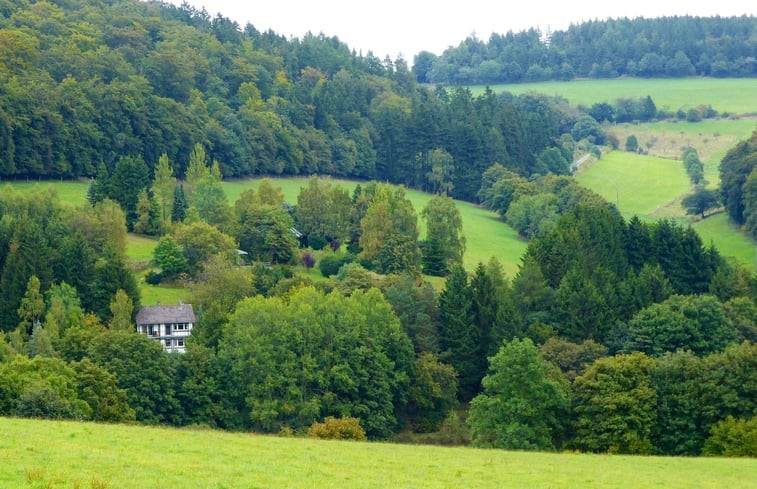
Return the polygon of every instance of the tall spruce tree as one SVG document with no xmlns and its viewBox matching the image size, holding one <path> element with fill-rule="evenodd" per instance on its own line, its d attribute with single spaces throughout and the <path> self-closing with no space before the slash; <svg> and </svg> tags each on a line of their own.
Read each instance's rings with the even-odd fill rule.
<svg viewBox="0 0 757 489">
<path fill-rule="evenodd" d="M 173 199 L 173 203 L 171 215 L 171 220 L 173 223 L 182 222 L 186 216 L 186 212 L 188 205 L 184 192 L 183 185 L 179 185 L 174 187 Z"/>
<path fill-rule="evenodd" d="M 453 366 L 458 373 L 459 387 L 458 397 L 464 401 L 470 401 L 480 390 L 480 383 L 482 376 L 480 356 L 479 337 L 475 322 L 474 302 L 472 293 L 469 286 L 466 272 L 460 265 L 456 265 L 447 279 L 444 289 L 440 295 L 439 302 L 440 325 L 439 329 L 441 356 L 442 361 Z"/>
</svg>

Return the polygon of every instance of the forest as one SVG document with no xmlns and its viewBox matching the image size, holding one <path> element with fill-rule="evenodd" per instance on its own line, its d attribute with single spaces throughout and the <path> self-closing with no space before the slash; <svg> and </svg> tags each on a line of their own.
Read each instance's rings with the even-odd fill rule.
<svg viewBox="0 0 757 489">
<path fill-rule="evenodd" d="M 637 18 L 624 18 L 588 21 L 572 25 L 564 31 L 542 32 L 534 28 L 516 33 L 493 34 L 487 42 L 472 36 L 449 48 L 440 55 L 424 51 L 415 56 L 412 70 L 419 83 L 438 83 L 450 85 L 473 85 L 515 83 L 524 81 L 569 80 L 576 78 L 611 78 L 629 76 L 646 78 L 700 76 L 725 77 L 754 77 L 757 73 L 757 51 L 752 41 L 755 31 L 755 17 L 745 16 L 731 18 L 678 16 L 653 19 Z"/>
<path fill-rule="evenodd" d="M 753 455 L 757 425 L 757 277 L 675 220 L 625 219 L 615 206 L 573 180 L 569 168 L 576 145 L 595 152 L 606 137 L 598 113 L 616 117 L 620 106 L 584 114 L 558 98 L 534 94 L 518 96 L 419 86 L 404 61 L 357 55 L 337 39 L 315 34 L 291 40 L 183 6 L 125 0 L 108 2 L 8 0 L 0 5 L 0 172 L 4 178 L 91 177 L 87 203 L 73 210 L 52 192 L 16 193 L 10 186 L 0 190 L 0 415 L 199 427 L 303 435 L 334 422 L 356 436 L 515 449 L 678 455 Z M 149 283 L 180 281 L 188 285 L 199 320 L 183 354 L 166 354 L 157 342 L 135 333 L 133 319 L 140 303 L 139 288 L 125 253 L 127 232 L 158 237 Z M 529 243 L 517 274 L 506 277 L 496 256 L 467 272 L 461 265 L 467 243 L 453 197 L 478 202 L 496 212 Z M 721 168 L 722 196 L 727 213 L 750 230 L 755 226 L 756 133 L 726 154 Z M 361 179 L 352 193 L 326 179 L 312 177 L 293 203 L 268 179 L 230 203 L 220 183 L 223 178 L 257 175 L 332 175 Z M 435 194 L 418 213 L 405 194 L 405 185 Z M 655 117 L 655 103 L 648 97 L 627 104 L 637 113 Z M 294 265 L 320 268 L 324 281 L 298 272 Z M 438 289 L 425 279 L 445 277 Z M 419 214 L 427 228 L 420 240 Z"/>
</svg>

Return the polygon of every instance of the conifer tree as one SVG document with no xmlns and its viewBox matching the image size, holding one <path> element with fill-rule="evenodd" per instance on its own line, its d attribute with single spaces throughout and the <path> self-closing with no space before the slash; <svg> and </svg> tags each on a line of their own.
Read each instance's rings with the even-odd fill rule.
<svg viewBox="0 0 757 489">
<path fill-rule="evenodd" d="M 179 185 L 174 187 L 173 199 L 173 203 L 171 215 L 171 221 L 174 223 L 181 222 L 185 219 L 188 206 L 184 192 L 183 185 Z"/>
<path fill-rule="evenodd" d="M 475 321 L 473 296 L 468 284 L 467 274 L 461 266 L 456 265 L 447 279 L 444 289 L 440 295 L 439 300 L 440 325 L 439 329 L 440 337 L 441 360 L 453 366 L 458 373 L 459 385 L 458 397 L 464 401 L 469 400 L 479 392 L 482 375 L 480 367 L 479 352 L 479 339 Z"/>
</svg>

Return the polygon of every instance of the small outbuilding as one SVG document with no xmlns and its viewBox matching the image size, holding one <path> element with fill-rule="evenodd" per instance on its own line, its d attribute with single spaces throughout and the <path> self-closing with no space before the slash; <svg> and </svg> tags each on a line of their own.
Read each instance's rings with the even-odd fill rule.
<svg viewBox="0 0 757 489">
<path fill-rule="evenodd" d="M 136 316 L 137 332 L 160 342 L 164 350 L 168 352 L 185 352 L 185 341 L 190 335 L 195 322 L 195 317 L 192 305 L 181 303 L 177 305 L 162 305 L 158 302 L 156 306 L 142 306 Z"/>
</svg>

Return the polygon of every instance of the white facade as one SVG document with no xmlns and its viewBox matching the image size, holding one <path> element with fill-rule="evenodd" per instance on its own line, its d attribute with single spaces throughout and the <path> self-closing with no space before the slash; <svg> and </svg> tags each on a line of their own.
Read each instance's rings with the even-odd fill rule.
<svg viewBox="0 0 757 489">
<path fill-rule="evenodd" d="M 141 307 L 136 318 L 136 329 L 139 334 L 143 334 L 159 342 L 165 351 L 186 353 L 186 340 L 190 335 L 195 322 L 194 312 L 191 304 L 180 303 L 179 305 L 161 305 Z"/>
<path fill-rule="evenodd" d="M 185 341 L 190 335 L 194 323 L 160 323 L 158 324 L 141 324 L 137 325 L 137 332 L 161 342 L 164 350 L 168 352 L 185 352 Z"/>
</svg>

